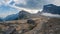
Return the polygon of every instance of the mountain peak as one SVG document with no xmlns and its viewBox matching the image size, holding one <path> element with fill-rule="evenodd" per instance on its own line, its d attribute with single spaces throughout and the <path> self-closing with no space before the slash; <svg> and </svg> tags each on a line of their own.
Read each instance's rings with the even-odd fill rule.
<svg viewBox="0 0 60 34">
<path fill-rule="evenodd" d="M 21 14 L 30 14 L 30 13 L 24 10 L 22 10 L 18 13 Z"/>
<path fill-rule="evenodd" d="M 41 12 L 47 13 L 58 14 L 60 14 L 60 6 L 52 5 L 54 4 L 48 4 L 50 5 L 46 5 L 43 7 L 43 11 Z"/>
</svg>

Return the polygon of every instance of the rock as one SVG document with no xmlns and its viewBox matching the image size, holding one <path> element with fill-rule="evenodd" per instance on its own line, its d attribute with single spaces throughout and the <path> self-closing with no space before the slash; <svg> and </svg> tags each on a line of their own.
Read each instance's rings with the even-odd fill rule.
<svg viewBox="0 0 60 34">
<path fill-rule="evenodd" d="M 30 19 L 26 21 L 28 22 L 26 23 L 30 24 L 35 25 L 35 21 L 31 19 Z"/>
<path fill-rule="evenodd" d="M 27 16 L 31 14 L 30 13 L 26 11 L 23 10 L 18 13 L 19 15 L 18 14 L 19 18 L 20 19 L 25 19 L 30 18 Z"/>
<path fill-rule="evenodd" d="M 41 12 L 47 13 L 58 14 L 60 14 L 60 6 L 52 5 L 54 4 L 48 4 L 50 5 L 46 5 L 43 7 L 43 11 Z"/>
<path fill-rule="evenodd" d="M 42 30 L 43 30 L 43 34 L 60 34 L 60 20 L 59 22 L 60 19 L 56 18 L 50 18 L 47 23 L 44 24 Z"/>
</svg>

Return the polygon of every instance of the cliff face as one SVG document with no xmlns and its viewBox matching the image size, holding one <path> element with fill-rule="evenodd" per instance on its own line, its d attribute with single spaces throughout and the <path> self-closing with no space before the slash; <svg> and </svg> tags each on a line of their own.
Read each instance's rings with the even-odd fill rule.
<svg viewBox="0 0 60 34">
<path fill-rule="evenodd" d="M 19 15 L 18 14 L 19 19 L 25 19 L 29 18 L 30 13 L 26 11 L 23 10 L 18 13 Z"/>
<path fill-rule="evenodd" d="M 60 14 L 60 6 L 52 5 L 54 4 L 48 4 L 50 5 L 46 5 L 43 7 L 43 11 L 41 12 L 47 13 L 58 14 Z"/>
</svg>

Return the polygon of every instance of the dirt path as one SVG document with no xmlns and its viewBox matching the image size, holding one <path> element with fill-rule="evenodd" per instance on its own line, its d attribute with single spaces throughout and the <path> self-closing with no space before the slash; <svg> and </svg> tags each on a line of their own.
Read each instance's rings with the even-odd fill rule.
<svg viewBox="0 0 60 34">
<path fill-rule="evenodd" d="M 39 21 L 38 25 L 32 30 L 31 31 L 24 33 L 27 34 L 42 34 L 41 29 L 43 25 L 45 22 L 46 21 L 40 21 L 42 22 Z"/>
</svg>

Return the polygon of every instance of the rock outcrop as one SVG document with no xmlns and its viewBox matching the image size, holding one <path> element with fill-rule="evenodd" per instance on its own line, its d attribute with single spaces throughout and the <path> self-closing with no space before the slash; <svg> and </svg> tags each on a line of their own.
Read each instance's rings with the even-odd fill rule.
<svg viewBox="0 0 60 34">
<path fill-rule="evenodd" d="M 18 15 L 19 19 L 25 19 L 29 18 L 30 13 L 26 11 L 23 10 L 19 12 Z"/>
<path fill-rule="evenodd" d="M 52 5 L 54 4 L 48 4 L 50 5 L 46 5 L 43 7 L 43 11 L 41 12 L 47 13 L 58 14 L 60 14 L 60 6 Z"/>
</svg>

